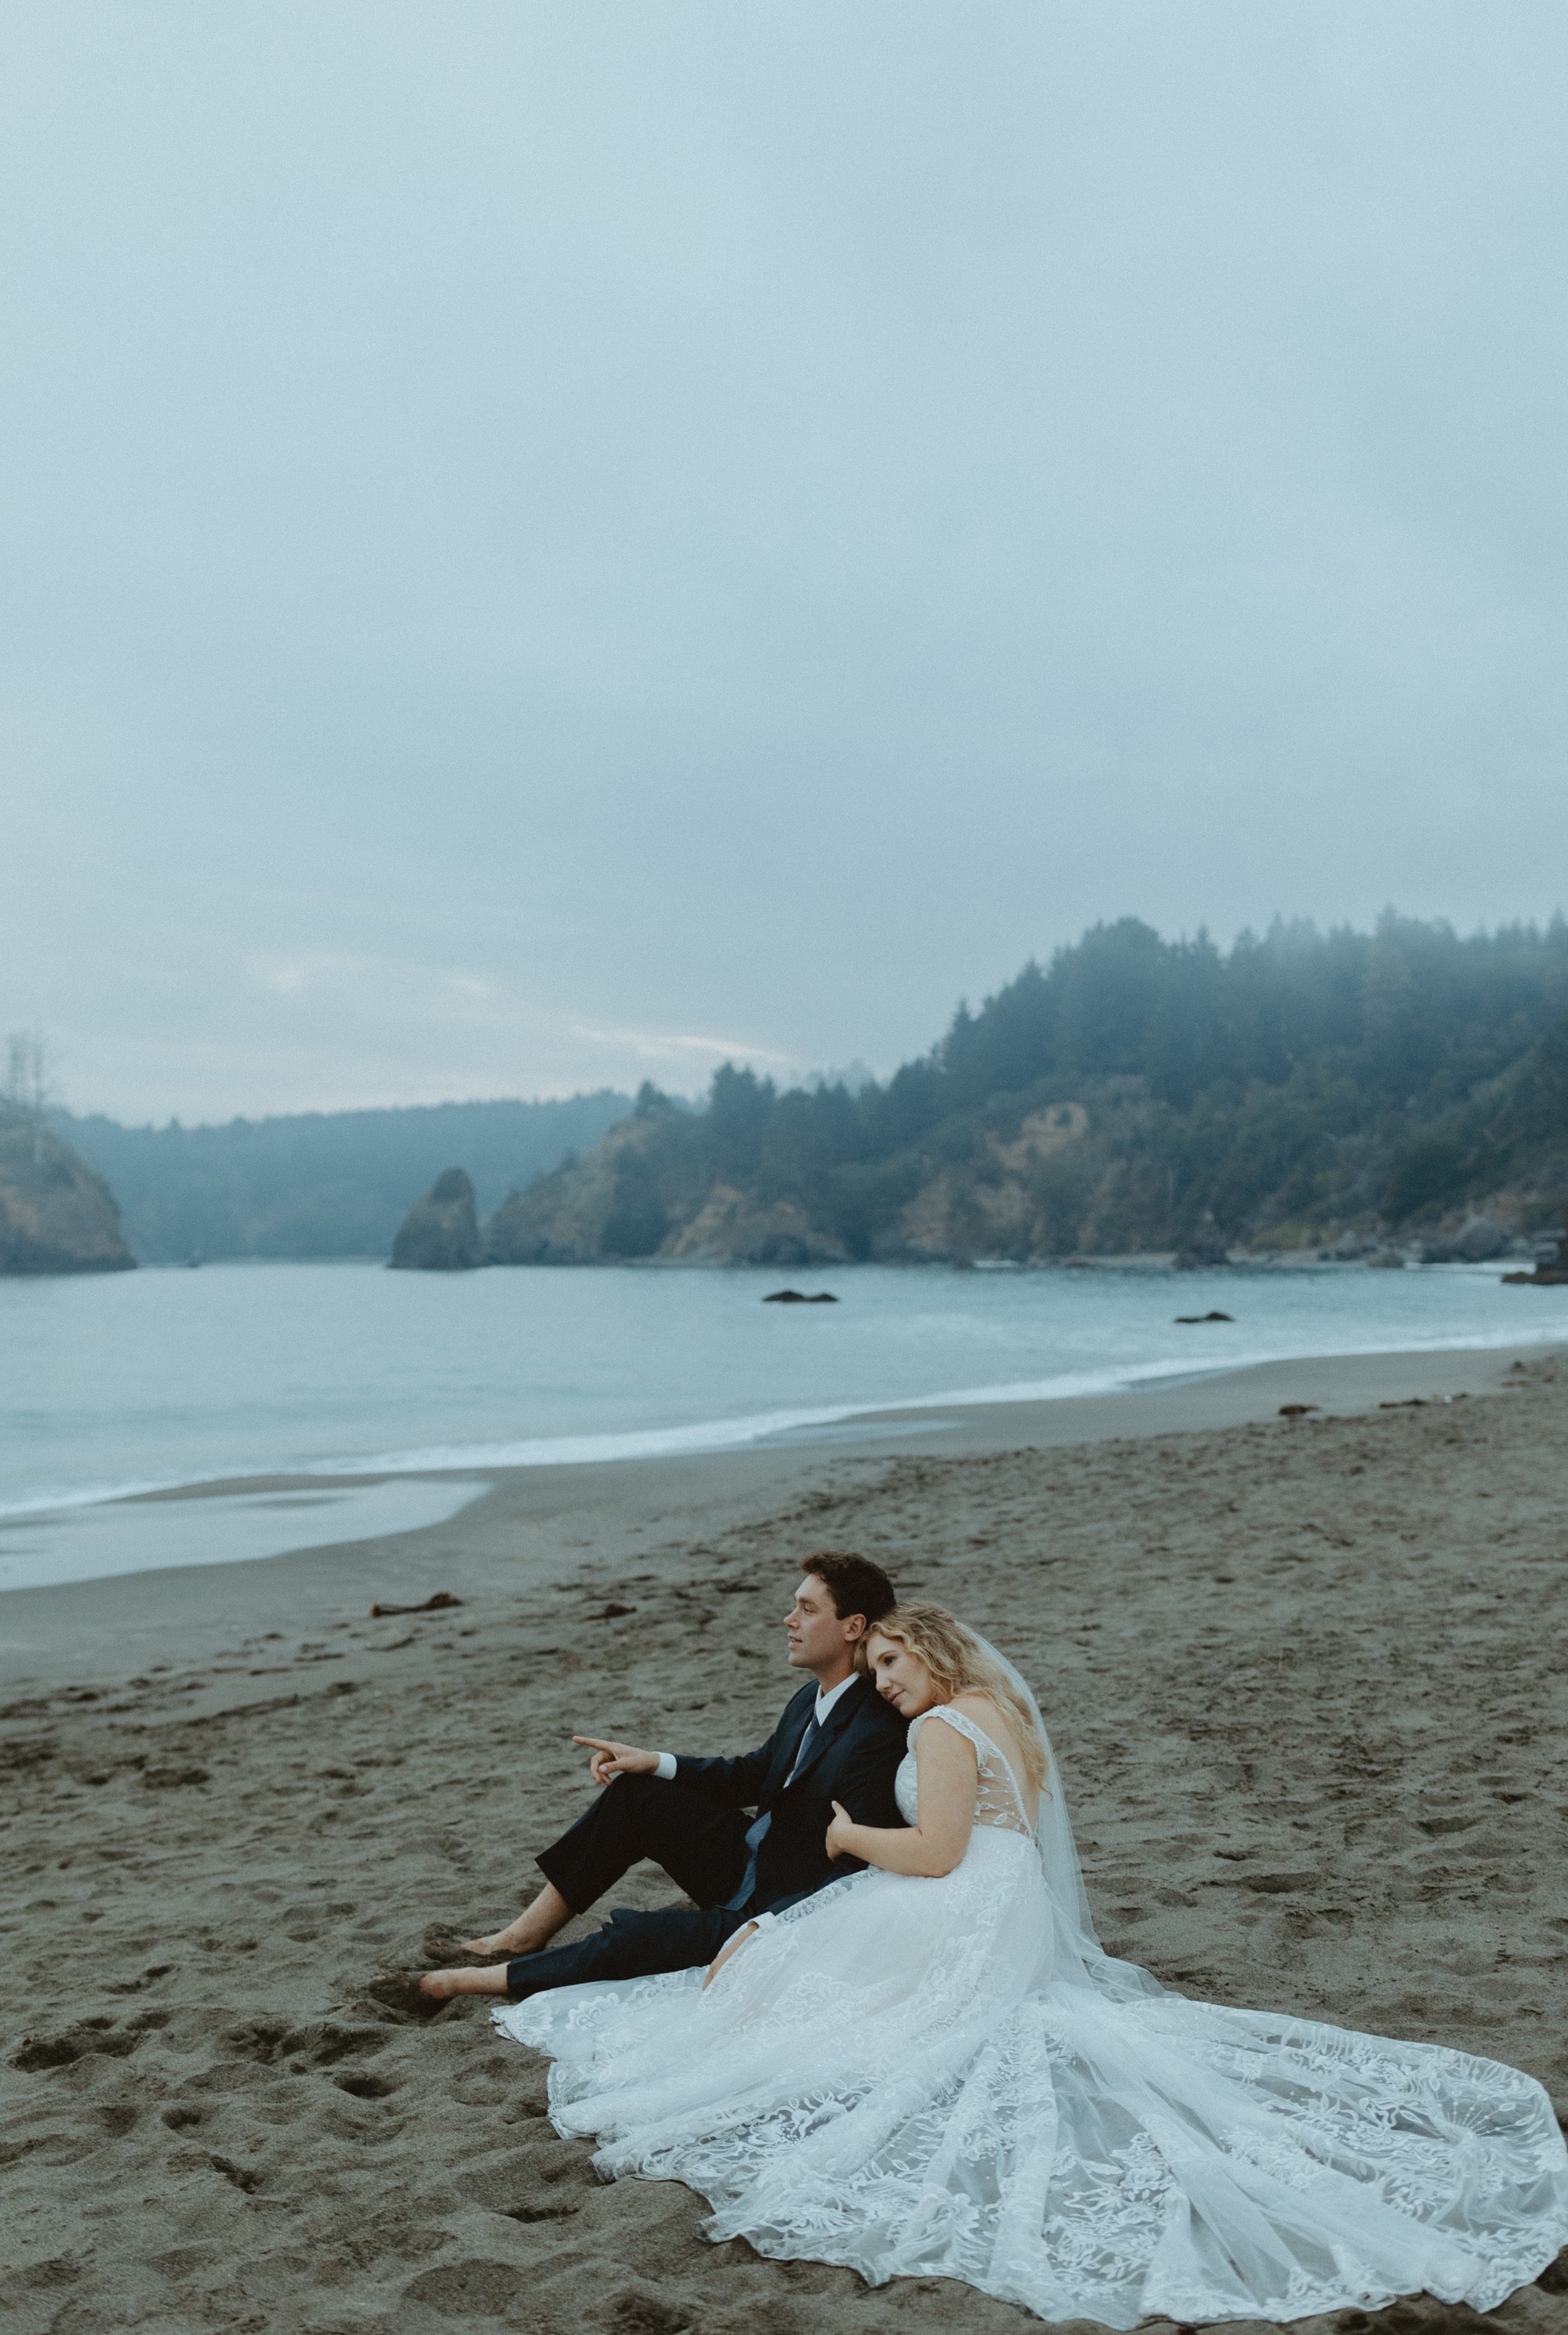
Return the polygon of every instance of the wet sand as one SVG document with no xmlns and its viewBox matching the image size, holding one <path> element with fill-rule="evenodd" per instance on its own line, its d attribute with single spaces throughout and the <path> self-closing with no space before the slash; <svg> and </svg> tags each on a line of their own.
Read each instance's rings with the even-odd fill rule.
<svg viewBox="0 0 1568 2335">
<path fill-rule="evenodd" d="M 825 1439 L 700 1458 L 510 1472 L 449 1524 L 385 1541 L 34 1591 L 0 1598 L 0 1759 L 11 2006 L 0 2078 L 0 2306 L 21 2335 L 131 2328 L 418 2335 L 508 2325 L 553 2335 L 886 2335 L 1040 2324 L 947 2282 L 913 2281 L 869 2293 L 851 2274 L 703 2244 L 699 2204 L 677 2185 L 595 2183 L 586 2145 L 557 2139 L 543 2116 L 543 2068 L 464 2003 L 412 2025 L 366 2000 L 368 1973 L 420 1958 L 427 1933 L 500 1921 L 534 1888 L 530 1856 L 584 1802 L 574 1728 L 698 1750 L 759 1740 L 789 1691 L 779 1623 L 803 1552 L 854 1545 L 998 1636 L 1033 1677 L 1057 1740 L 1102 1935 L 1186 1991 L 1457 2045 L 1525 2066 L 1568 2107 L 1568 1353 L 1540 1349 L 1279 1364 L 1144 1394 L 863 1419 Z M 1568 2326 L 1568 2278 L 1517 2294 L 1485 2324 L 1522 2335 Z M 1355 2322 L 1401 2335 L 1481 2326 L 1471 2314 L 1419 2301 Z M 368 1605 L 440 1590 L 460 1607 L 371 1623 Z M 665 1903 L 669 1886 L 651 1868 L 628 1878 L 623 1902 Z"/>
</svg>

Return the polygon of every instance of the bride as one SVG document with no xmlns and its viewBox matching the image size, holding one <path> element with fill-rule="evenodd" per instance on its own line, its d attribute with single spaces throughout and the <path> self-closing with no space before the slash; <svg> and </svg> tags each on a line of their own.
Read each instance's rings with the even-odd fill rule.
<svg viewBox="0 0 1568 2335">
<path fill-rule="evenodd" d="M 491 2014 L 499 2029 L 551 2056 L 550 2114 L 561 2133 L 597 2135 L 600 2173 L 682 2180 L 710 2201 L 711 2239 L 746 2238 L 761 2254 L 848 2265 L 875 2284 L 898 2275 L 947 2275 L 1050 2319 L 1090 2319 L 1121 2330 L 1155 2312 L 1181 2320 L 1295 2318 L 1423 2291 L 1485 2311 L 1540 2274 L 1568 2239 L 1568 2152 L 1541 2086 L 1515 2069 L 1439 2047 L 1379 2039 L 1277 2014 L 1191 2001 L 1103 1952 L 1095 1934 L 1050 1747 L 1029 1689 L 996 1651 L 935 1604 L 908 1603 L 872 1626 L 862 1655 L 880 1691 L 912 1725 L 896 1793 L 908 1829 L 866 1828 L 837 1813 L 827 1845 L 869 1866 L 744 1930 L 710 1969 L 547 1991 Z"/>
</svg>

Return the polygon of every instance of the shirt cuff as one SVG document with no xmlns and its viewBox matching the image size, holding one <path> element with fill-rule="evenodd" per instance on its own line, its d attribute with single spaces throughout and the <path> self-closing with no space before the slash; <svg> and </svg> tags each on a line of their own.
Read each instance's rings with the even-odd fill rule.
<svg viewBox="0 0 1568 2335">
<path fill-rule="evenodd" d="M 676 1756 L 663 1751 L 659 1755 L 655 1774 L 661 1780 L 673 1781 L 676 1778 L 677 1768 Z"/>
</svg>

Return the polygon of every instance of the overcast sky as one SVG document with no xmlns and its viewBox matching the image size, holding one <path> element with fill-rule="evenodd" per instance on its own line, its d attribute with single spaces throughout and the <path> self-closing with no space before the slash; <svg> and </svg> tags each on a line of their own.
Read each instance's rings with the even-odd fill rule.
<svg viewBox="0 0 1568 2335">
<path fill-rule="evenodd" d="M 692 1092 L 726 1054 L 789 1077 L 858 1057 L 882 1071 L 932 1042 L 952 1012 L 1102 916 L 1229 937 L 1281 914 L 1366 922 L 1386 903 L 1470 926 L 1549 913 L 1564 899 L 1568 22 L 1560 2 L 1085 0 L 11 0 L 0 58 L 0 714 L 5 780 L 0 1027 L 44 1026 L 70 1104 L 144 1119 L 658 1082 Z"/>
</svg>

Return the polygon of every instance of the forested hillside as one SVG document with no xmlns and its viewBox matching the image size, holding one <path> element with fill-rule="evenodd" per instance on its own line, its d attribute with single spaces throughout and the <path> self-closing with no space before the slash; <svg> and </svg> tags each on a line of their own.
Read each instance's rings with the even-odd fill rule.
<svg viewBox="0 0 1568 2335">
<path fill-rule="evenodd" d="M 104 1118 L 49 1114 L 59 1134 L 112 1187 L 131 1250 L 144 1263 L 246 1256 L 310 1258 L 387 1255 L 409 1203 L 454 1158 L 464 1160 L 487 1209 L 519 1181 L 556 1166 L 569 1151 L 593 1147 L 631 1109 L 631 1098 L 607 1090 L 557 1101 L 491 1101 L 236 1120 L 220 1126 L 128 1128 Z"/>
<path fill-rule="evenodd" d="M 1283 925 L 1223 953 L 1206 940 L 1167 942 L 1137 920 L 1097 927 L 1043 967 L 1032 964 L 975 1012 L 962 1006 L 940 1044 L 878 1086 L 787 1090 L 729 1066 L 716 1073 L 705 1112 L 683 1111 L 649 1087 L 601 1148 L 514 1194 L 488 1230 L 492 1259 L 517 1263 L 655 1256 L 801 1263 L 854 1257 L 1031 1256 L 1314 1245 L 1344 1235 L 1408 1231 L 1482 1202 L 1526 1232 L 1559 1216 L 1568 1194 L 1568 926 L 1517 927 L 1471 937 L 1388 915 L 1371 935 Z"/>
</svg>

